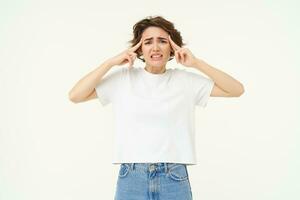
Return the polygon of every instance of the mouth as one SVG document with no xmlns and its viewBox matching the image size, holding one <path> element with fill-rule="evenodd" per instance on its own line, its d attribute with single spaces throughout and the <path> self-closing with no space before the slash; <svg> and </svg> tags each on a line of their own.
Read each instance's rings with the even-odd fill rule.
<svg viewBox="0 0 300 200">
<path fill-rule="evenodd" d="M 153 54 L 152 56 L 151 54 L 151 59 L 155 61 L 157 60 L 161 60 L 163 56 L 162 54 Z"/>
</svg>

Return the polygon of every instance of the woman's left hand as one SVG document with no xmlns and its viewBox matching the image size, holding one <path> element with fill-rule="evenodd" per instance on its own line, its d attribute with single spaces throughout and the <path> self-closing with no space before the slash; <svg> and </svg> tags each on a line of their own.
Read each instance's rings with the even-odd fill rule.
<svg viewBox="0 0 300 200">
<path fill-rule="evenodd" d="M 188 67 L 195 67 L 195 65 L 197 61 L 197 59 L 188 48 L 182 48 L 175 43 L 171 38 L 169 34 L 169 41 L 172 48 L 174 52 L 174 53 L 177 63 L 179 62 L 181 64 Z"/>
</svg>

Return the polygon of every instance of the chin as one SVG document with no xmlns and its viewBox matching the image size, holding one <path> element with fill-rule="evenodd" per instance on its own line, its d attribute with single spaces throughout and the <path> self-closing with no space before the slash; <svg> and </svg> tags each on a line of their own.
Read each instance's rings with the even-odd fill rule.
<svg viewBox="0 0 300 200">
<path fill-rule="evenodd" d="M 150 66 L 156 67 L 160 68 L 165 66 L 166 64 L 166 62 L 148 62 L 147 64 Z"/>
</svg>

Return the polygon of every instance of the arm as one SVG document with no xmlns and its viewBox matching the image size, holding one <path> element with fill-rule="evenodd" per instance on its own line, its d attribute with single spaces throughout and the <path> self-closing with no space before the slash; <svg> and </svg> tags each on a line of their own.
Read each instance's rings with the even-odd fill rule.
<svg viewBox="0 0 300 200">
<path fill-rule="evenodd" d="M 69 93 L 69 98 L 71 102 L 77 103 L 85 101 L 93 94 L 97 85 L 101 80 L 102 78 L 113 66 L 109 61 L 106 61 L 103 63 L 97 68 L 88 74 L 78 81 L 74 87 L 73 87 Z"/>
<path fill-rule="evenodd" d="M 208 76 L 213 80 L 215 84 L 211 93 L 211 96 L 228 97 L 237 97 L 241 96 L 244 92 L 244 88 L 242 84 L 238 81 L 229 75 L 209 65 L 202 60 L 198 59 L 197 60 L 195 66 L 195 68 L 206 74 Z"/>
<path fill-rule="evenodd" d="M 86 101 L 91 99 L 96 98 L 97 94 L 96 93 L 95 88 L 100 82 L 102 78 L 113 66 L 118 65 L 122 65 L 128 63 L 131 68 L 137 55 L 135 52 L 141 46 L 142 42 L 142 40 L 140 40 L 136 45 L 130 48 L 123 51 L 117 55 L 111 58 L 106 61 L 93 71 L 88 74 L 80 80 L 78 82 L 72 89 L 69 93 L 69 98 L 72 102 L 76 103 Z"/>
<path fill-rule="evenodd" d="M 244 93 L 244 89 L 243 85 L 232 77 L 225 73 L 209 65 L 202 60 L 197 58 L 192 54 L 190 50 L 186 48 L 182 48 L 175 43 L 172 39 L 170 35 L 169 36 L 169 41 L 175 55 L 176 61 L 188 67 L 192 67 L 197 69 L 204 73 L 212 79 L 215 84 L 214 85 L 211 93 L 210 96 L 229 97 L 238 97 L 242 95 Z"/>
</svg>

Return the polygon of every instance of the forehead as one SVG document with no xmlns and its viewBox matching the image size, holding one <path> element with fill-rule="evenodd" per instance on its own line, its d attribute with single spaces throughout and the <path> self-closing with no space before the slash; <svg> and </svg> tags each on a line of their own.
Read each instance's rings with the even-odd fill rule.
<svg viewBox="0 0 300 200">
<path fill-rule="evenodd" d="M 149 28 L 145 29 L 142 35 L 142 38 L 147 39 L 145 38 L 154 37 L 163 37 L 167 38 L 168 37 L 168 33 L 166 31 L 159 27 L 147 27 Z"/>
</svg>

